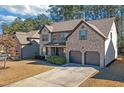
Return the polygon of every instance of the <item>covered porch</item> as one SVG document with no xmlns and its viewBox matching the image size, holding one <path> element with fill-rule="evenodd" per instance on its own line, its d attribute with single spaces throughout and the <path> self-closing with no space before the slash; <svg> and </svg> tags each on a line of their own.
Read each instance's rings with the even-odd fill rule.
<svg viewBox="0 0 124 93">
<path fill-rule="evenodd" d="M 66 46 L 64 45 L 45 45 L 43 48 L 43 55 L 50 56 L 65 56 L 66 52 Z"/>
</svg>

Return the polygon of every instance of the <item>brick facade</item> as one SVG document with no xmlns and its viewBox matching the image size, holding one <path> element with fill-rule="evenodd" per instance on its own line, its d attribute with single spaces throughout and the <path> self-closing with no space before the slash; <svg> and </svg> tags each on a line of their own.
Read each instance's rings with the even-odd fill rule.
<svg viewBox="0 0 124 93">
<path fill-rule="evenodd" d="M 66 56 L 68 63 L 69 61 L 69 53 L 71 50 L 76 51 L 81 51 L 82 55 L 82 64 L 84 64 L 84 53 L 87 51 L 95 51 L 99 52 L 100 56 L 100 66 L 103 67 L 104 65 L 104 50 L 105 52 L 104 48 L 105 48 L 104 46 L 105 42 L 103 38 L 96 32 L 84 23 L 82 23 L 68 38 L 66 42 L 66 54 L 67 52 Z M 82 26 L 86 27 L 87 31 L 87 39 L 85 40 L 79 40 L 79 32 Z"/>
</svg>

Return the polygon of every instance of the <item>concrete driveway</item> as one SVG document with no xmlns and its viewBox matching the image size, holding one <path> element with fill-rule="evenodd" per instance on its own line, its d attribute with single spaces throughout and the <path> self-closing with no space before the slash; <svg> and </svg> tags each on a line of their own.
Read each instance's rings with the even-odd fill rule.
<svg viewBox="0 0 124 93">
<path fill-rule="evenodd" d="M 94 75 L 99 71 L 92 67 L 58 67 L 54 69 L 40 74 L 33 77 L 22 80 L 11 84 L 6 86 L 7 87 L 74 87 L 78 86 L 83 82 L 90 77 Z"/>
</svg>

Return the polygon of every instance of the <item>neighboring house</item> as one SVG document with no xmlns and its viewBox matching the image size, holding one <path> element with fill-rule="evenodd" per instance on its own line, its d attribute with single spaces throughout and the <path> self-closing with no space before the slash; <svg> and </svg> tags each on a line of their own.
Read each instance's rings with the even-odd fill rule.
<svg viewBox="0 0 124 93">
<path fill-rule="evenodd" d="M 17 40 L 19 48 L 18 47 L 19 54 L 20 52 L 19 58 L 22 59 L 33 58 L 31 57 L 39 56 L 39 36 L 38 31 L 33 31 L 29 32 L 25 33 L 27 32 L 16 32 L 16 34 L 12 37 Z"/>
<path fill-rule="evenodd" d="M 86 21 L 82 19 L 73 20 L 69 21 L 60 22 L 51 24 L 52 25 L 44 25 L 42 29 L 41 29 L 39 33 L 40 35 L 40 55 L 43 56 L 48 55 L 46 56 L 55 55 L 62 56 L 66 56 L 67 62 L 78 63 L 85 65 L 94 65 L 103 67 L 107 65 L 115 59 L 117 58 L 117 33 L 116 26 L 114 20 L 116 18 L 107 18 L 105 19 L 89 21 Z"/>
</svg>

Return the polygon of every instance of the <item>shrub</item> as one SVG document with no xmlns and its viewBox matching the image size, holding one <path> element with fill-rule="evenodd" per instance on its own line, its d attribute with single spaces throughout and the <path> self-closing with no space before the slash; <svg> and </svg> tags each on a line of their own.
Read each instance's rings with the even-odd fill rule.
<svg viewBox="0 0 124 93">
<path fill-rule="evenodd" d="M 66 63 L 66 58 L 63 56 L 49 56 L 48 58 L 47 56 L 47 61 L 51 63 L 61 65 Z"/>
</svg>

